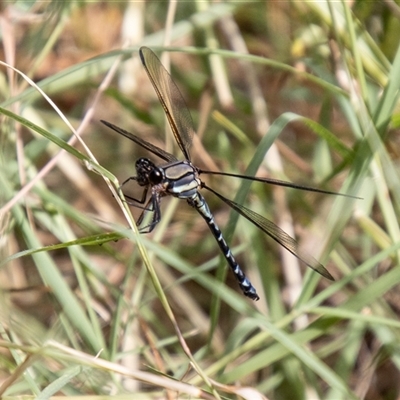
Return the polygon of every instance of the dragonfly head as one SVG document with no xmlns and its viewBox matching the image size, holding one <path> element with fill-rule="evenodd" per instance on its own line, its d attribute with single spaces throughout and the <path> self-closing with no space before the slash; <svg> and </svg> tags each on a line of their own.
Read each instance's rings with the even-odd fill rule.
<svg viewBox="0 0 400 400">
<path fill-rule="evenodd" d="M 163 178 L 163 173 L 162 169 L 158 168 L 153 162 L 146 158 L 141 158 L 136 161 L 137 181 L 140 186 L 155 185 L 161 182 Z"/>
</svg>

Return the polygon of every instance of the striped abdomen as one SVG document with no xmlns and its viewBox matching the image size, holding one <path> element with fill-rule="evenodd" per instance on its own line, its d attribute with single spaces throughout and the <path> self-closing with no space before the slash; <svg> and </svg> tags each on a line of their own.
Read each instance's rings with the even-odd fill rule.
<svg viewBox="0 0 400 400">
<path fill-rule="evenodd" d="M 233 256 L 229 247 L 224 238 L 220 229 L 216 223 L 204 198 L 200 193 L 196 192 L 192 197 L 187 199 L 188 203 L 198 211 L 208 225 L 217 242 L 234 274 L 244 295 L 254 300 L 258 300 L 259 297 L 255 289 L 243 272 Z"/>
</svg>

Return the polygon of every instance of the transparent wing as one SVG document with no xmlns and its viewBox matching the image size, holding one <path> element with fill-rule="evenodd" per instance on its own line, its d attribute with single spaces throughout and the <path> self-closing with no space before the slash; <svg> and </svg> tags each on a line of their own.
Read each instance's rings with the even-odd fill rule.
<svg viewBox="0 0 400 400">
<path fill-rule="evenodd" d="M 176 141 L 183 154 L 186 159 L 190 160 L 189 149 L 191 145 L 193 136 L 195 132 L 192 118 L 188 108 L 182 95 L 168 72 L 163 66 L 158 58 L 153 51 L 146 47 L 141 47 L 139 53 L 143 64 L 165 112 L 167 117 Z"/>
<path fill-rule="evenodd" d="M 199 174 L 204 174 L 215 175 L 226 176 L 254 181 L 264 183 L 280 186 L 286 187 L 324 194 L 340 196 L 357 199 L 361 199 L 362 198 L 353 195 L 330 191 L 314 187 L 303 185 L 271 178 L 266 178 L 250 176 L 238 174 L 216 171 L 210 171 L 198 169 Z"/>
<path fill-rule="evenodd" d="M 309 254 L 300 250 L 299 245 L 296 241 L 274 223 L 265 218 L 253 211 L 233 201 L 228 199 L 209 187 L 203 184 L 203 187 L 207 189 L 213 193 L 238 213 L 247 219 L 264 232 L 295 256 L 302 261 L 308 266 L 326 278 L 333 281 L 334 279 L 327 269 Z"/>
<path fill-rule="evenodd" d="M 127 131 L 109 122 L 104 120 L 99 120 L 104 124 L 118 133 L 126 137 L 159 157 L 165 161 L 170 162 L 177 161 L 176 157 L 169 153 L 154 145 Z"/>
</svg>

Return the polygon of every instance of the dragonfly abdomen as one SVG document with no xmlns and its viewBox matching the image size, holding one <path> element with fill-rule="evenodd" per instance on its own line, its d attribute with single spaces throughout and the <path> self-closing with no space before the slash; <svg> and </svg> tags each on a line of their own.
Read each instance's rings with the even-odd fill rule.
<svg viewBox="0 0 400 400">
<path fill-rule="evenodd" d="M 206 222 L 215 238 L 227 261 L 235 276 L 244 295 L 254 300 L 259 300 L 259 297 L 254 287 L 245 275 L 236 261 L 227 243 L 224 238 L 220 229 L 216 223 L 207 203 L 202 195 L 198 191 L 195 195 L 187 199 L 188 203 L 197 210 Z"/>
</svg>

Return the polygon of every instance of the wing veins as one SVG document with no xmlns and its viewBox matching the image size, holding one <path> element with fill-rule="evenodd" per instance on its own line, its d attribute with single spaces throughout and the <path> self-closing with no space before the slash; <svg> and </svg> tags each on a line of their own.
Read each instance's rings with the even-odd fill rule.
<svg viewBox="0 0 400 400">
<path fill-rule="evenodd" d="M 226 198 L 211 188 L 203 184 L 203 187 L 215 194 L 219 198 L 237 212 L 256 226 L 304 263 L 312 269 L 333 282 L 334 278 L 323 265 L 310 255 L 300 250 L 299 245 L 295 240 L 279 227 L 271 221 L 263 217 L 257 213 L 231 200 Z"/>
<path fill-rule="evenodd" d="M 171 154 L 152 144 L 144 140 L 130 132 L 127 131 L 109 122 L 104 120 L 100 120 L 102 123 L 115 131 L 133 141 L 137 144 L 156 155 L 165 161 L 170 162 L 177 161 L 176 157 Z"/>
<path fill-rule="evenodd" d="M 359 197 L 347 194 L 321 189 L 315 187 L 307 186 L 286 181 L 276 179 L 272 178 L 266 178 L 237 174 L 225 172 L 204 170 L 198 169 L 199 174 L 205 174 L 214 175 L 227 176 L 236 178 L 249 180 L 280 186 L 302 190 L 307 191 L 324 194 L 341 196 L 346 197 L 357 199 L 362 199 Z"/>
<path fill-rule="evenodd" d="M 152 50 L 146 47 L 141 47 L 139 51 L 142 63 L 154 88 L 166 115 L 175 139 L 185 158 L 190 160 L 189 148 L 191 144 L 194 131 L 194 127 L 191 115 L 183 97 L 171 76 L 161 63 L 159 59 Z"/>
</svg>

